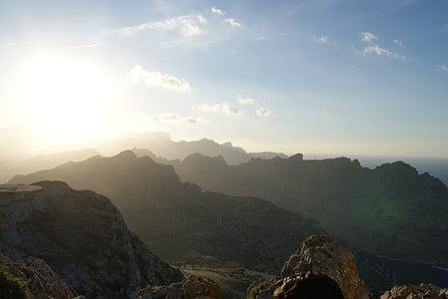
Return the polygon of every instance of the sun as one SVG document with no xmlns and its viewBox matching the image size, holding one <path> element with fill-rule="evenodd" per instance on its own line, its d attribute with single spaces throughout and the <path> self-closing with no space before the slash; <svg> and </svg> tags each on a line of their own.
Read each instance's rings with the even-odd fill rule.
<svg viewBox="0 0 448 299">
<path fill-rule="evenodd" d="M 22 108 L 30 125 L 44 132 L 56 142 L 74 143 L 92 138 L 99 134 L 110 111 L 113 98 L 111 83 L 106 72 L 97 64 L 88 60 L 57 52 L 45 52 L 33 56 L 24 63 L 20 69 L 17 81 L 17 86 L 20 91 L 20 97 L 23 104 Z"/>
</svg>

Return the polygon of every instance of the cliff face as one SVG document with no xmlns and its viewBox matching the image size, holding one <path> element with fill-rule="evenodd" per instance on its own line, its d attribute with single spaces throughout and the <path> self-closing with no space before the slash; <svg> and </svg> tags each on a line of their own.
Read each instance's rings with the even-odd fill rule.
<svg viewBox="0 0 448 299">
<path fill-rule="evenodd" d="M 105 298 L 128 297 L 142 286 L 165 284 L 180 280 L 183 276 L 179 271 L 166 264 L 150 252 L 144 244 L 128 230 L 119 212 L 108 199 L 91 191 L 75 191 L 64 183 L 45 181 L 37 183 L 43 190 L 23 194 L 17 193 L 0 193 L 0 254 L 17 263 L 24 263 L 31 257 L 42 259 L 56 273 L 79 294 L 92 298 Z"/>
</svg>

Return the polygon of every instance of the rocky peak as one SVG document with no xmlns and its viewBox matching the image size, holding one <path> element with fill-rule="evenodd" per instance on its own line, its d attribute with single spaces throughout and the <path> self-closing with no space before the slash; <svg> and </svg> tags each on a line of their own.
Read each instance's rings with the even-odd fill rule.
<svg viewBox="0 0 448 299">
<path fill-rule="evenodd" d="M 78 294 L 85 295 L 89 298 L 125 298 L 130 296 L 138 289 L 146 285 L 157 285 L 170 283 L 181 280 L 183 276 L 180 271 L 167 265 L 149 251 L 147 247 L 134 235 L 129 231 L 118 211 L 107 198 L 90 191 L 78 191 L 71 189 L 66 183 L 45 181 L 38 184 L 43 190 L 26 194 L 25 200 L 19 200 L 15 194 L 0 194 L 0 253 L 15 263 L 25 263 L 30 256 L 44 260 L 50 268 L 75 290 Z"/>
<path fill-rule="evenodd" d="M 291 161 L 303 161 L 303 154 L 299 153 L 295 154 L 289 157 L 288 159 Z"/>
<path fill-rule="evenodd" d="M 134 160 L 138 157 L 137 156 L 132 150 L 127 150 L 120 153 L 113 157 L 114 159 L 119 160 L 126 161 L 130 160 Z"/>
<path fill-rule="evenodd" d="M 31 184 L 34 185 L 39 186 L 45 191 L 53 193 L 66 193 L 74 190 L 69 186 L 69 185 L 64 182 L 58 181 L 51 181 L 45 180 L 47 181 L 41 181 Z"/>
<path fill-rule="evenodd" d="M 356 299 L 367 299 L 368 297 L 364 287 L 364 283 L 359 277 L 355 259 L 351 252 L 334 239 L 330 237 L 318 235 L 313 235 L 304 241 L 300 249 L 291 256 L 284 266 L 280 277 L 262 287 L 252 291 L 252 298 L 262 299 L 267 298 L 305 298 L 310 299 L 317 298 Z"/>
</svg>

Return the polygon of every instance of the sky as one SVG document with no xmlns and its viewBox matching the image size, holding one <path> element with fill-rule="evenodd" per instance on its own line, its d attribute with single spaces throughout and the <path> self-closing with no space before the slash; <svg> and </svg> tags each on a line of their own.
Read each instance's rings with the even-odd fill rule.
<svg viewBox="0 0 448 299">
<path fill-rule="evenodd" d="M 201 1 L 138 0 L 128 1 L 98 0 L 28 0 L 0 1 L 0 132 L 15 130 L 26 133 L 35 149 L 82 147 L 135 132 L 166 131 L 176 140 L 191 140 L 206 137 L 222 142 L 230 141 L 251 151 L 274 150 L 288 153 L 393 155 L 401 156 L 448 157 L 448 0 L 405 0 Z"/>
</svg>

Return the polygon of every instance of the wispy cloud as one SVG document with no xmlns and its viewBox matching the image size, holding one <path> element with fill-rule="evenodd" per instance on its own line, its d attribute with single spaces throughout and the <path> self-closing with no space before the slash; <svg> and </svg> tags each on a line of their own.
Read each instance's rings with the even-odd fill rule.
<svg viewBox="0 0 448 299">
<path fill-rule="evenodd" d="M 361 39 L 363 42 L 370 43 L 375 41 L 378 40 L 378 36 L 377 36 L 374 34 L 370 32 L 362 32 L 361 34 L 362 38 Z"/>
<path fill-rule="evenodd" d="M 233 116 L 241 116 L 245 115 L 245 112 L 234 107 L 224 102 L 223 103 L 211 105 L 205 104 L 201 105 L 197 105 L 193 107 L 193 111 L 196 112 L 204 112 L 211 113 L 228 115 Z"/>
<path fill-rule="evenodd" d="M 247 97 L 243 97 L 242 95 L 238 95 L 238 102 L 242 105 L 253 105 L 258 101 L 255 99 Z"/>
<path fill-rule="evenodd" d="M 168 74 L 164 74 L 160 72 L 154 72 L 145 70 L 142 66 L 138 65 L 134 65 L 128 73 L 126 82 L 135 84 L 138 83 L 142 83 L 148 86 L 156 86 L 164 88 L 171 89 L 177 91 L 190 91 L 191 89 L 190 83 L 184 79 L 176 77 L 172 75 Z"/>
<path fill-rule="evenodd" d="M 135 129 L 143 131 L 147 131 L 149 128 L 153 130 L 156 128 L 163 129 L 167 126 L 193 126 L 209 124 L 207 120 L 200 118 L 188 115 L 184 115 L 176 113 L 164 113 L 166 114 L 155 115 L 157 116 L 143 115 L 135 115 L 131 117 L 130 121 L 130 125 Z"/>
<path fill-rule="evenodd" d="M 216 15 L 223 16 L 227 13 L 226 12 L 219 8 L 216 8 L 214 5 L 211 9 L 211 12 Z"/>
<path fill-rule="evenodd" d="M 141 33 L 146 31 L 157 30 L 161 30 L 173 32 L 177 32 L 183 36 L 189 38 L 197 36 L 202 34 L 205 32 L 204 27 L 207 21 L 202 15 L 198 14 L 196 15 L 190 15 L 170 18 L 162 21 L 156 22 L 149 22 L 134 26 L 125 27 L 117 29 L 106 31 L 120 34 L 129 37 L 134 37 Z"/>
<path fill-rule="evenodd" d="M 448 72 L 448 65 L 440 65 L 439 69 L 444 72 Z"/>
<path fill-rule="evenodd" d="M 196 125 L 208 123 L 203 119 L 191 116 L 186 116 L 175 113 L 168 113 L 166 114 L 162 114 L 156 117 L 155 116 L 155 121 L 164 124 L 185 125 Z"/>
<path fill-rule="evenodd" d="M 406 48 L 406 44 L 402 41 L 395 39 L 393 42 L 393 43 L 402 48 Z"/>
<path fill-rule="evenodd" d="M 382 56 L 393 59 L 406 60 L 406 57 L 402 55 L 387 49 L 378 45 L 377 42 L 379 39 L 379 37 L 373 33 L 369 32 L 361 32 L 361 41 L 367 44 L 361 52 L 362 54 L 367 55 L 373 55 Z M 405 46 L 403 42 L 396 40 L 393 42 L 401 47 Z"/>
<path fill-rule="evenodd" d="M 103 44 L 99 44 L 97 43 L 95 44 L 84 44 L 75 46 L 74 49 L 78 49 L 91 48 L 103 47 Z"/>
<path fill-rule="evenodd" d="M 381 47 L 377 45 L 368 45 L 370 46 L 366 46 L 363 50 L 363 54 L 366 55 L 374 55 L 383 56 L 389 58 L 397 59 L 402 60 L 406 60 L 406 57 L 397 53 L 391 51 L 387 49 Z"/>
<path fill-rule="evenodd" d="M 18 45 L 18 43 L 14 42 L 9 42 L 11 43 L 6 43 L 1 46 L 2 48 L 6 48 L 13 47 Z"/>
<path fill-rule="evenodd" d="M 260 107 L 256 109 L 256 114 L 260 117 L 270 117 L 271 115 L 271 113 L 270 109 L 264 107 Z"/>
<path fill-rule="evenodd" d="M 225 22 L 233 29 L 241 27 L 241 24 L 233 18 L 228 18 L 224 20 L 226 21 Z"/>
<path fill-rule="evenodd" d="M 317 43 L 325 44 L 329 42 L 330 41 L 329 37 L 324 35 L 320 36 L 313 36 L 315 35 L 311 36 L 312 40 Z"/>
<path fill-rule="evenodd" d="M 381 1 L 372 1 L 373 7 L 368 8 L 364 10 L 362 14 L 356 16 L 349 19 L 350 22 L 357 21 L 364 18 L 368 17 L 372 17 L 375 15 L 381 15 L 388 14 L 394 11 L 405 8 L 420 1 L 421 0 L 385 0 Z"/>
<path fill-rule="evenodd" d="M 386 13 L 392 12 L 392 11 L 404 8 L 408 6 L 416 3 L 420 1 L 421 0 L 391 0 L 390 2 L 390 6 Z"/>
</svg>

